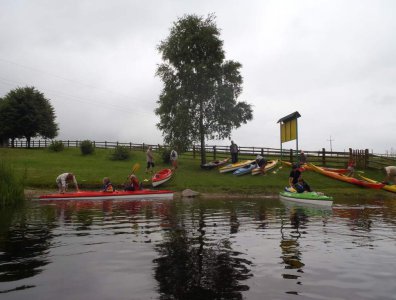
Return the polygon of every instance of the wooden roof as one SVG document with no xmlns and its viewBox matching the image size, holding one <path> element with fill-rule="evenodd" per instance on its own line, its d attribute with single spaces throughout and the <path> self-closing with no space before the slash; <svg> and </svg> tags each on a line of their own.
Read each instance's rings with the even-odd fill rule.
<svg viewBox="0 0 396 300">
<path fill-rule="evenodd" d="M 285 123 L 294 119 L 296 119 L 300 117 L 301 117 L 301 116 L 298 111 L 296 111 L 292 113 L 280 119 L 279 119 L 277 123 L 281 123 L 279 122 Z"/>
</svg>

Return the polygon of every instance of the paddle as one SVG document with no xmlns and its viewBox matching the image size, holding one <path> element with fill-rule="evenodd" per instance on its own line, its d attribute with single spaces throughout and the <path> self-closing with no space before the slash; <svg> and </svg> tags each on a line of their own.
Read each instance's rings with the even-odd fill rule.
<svg viewBox="0 0 396 300">
<path fill-rule="evenodd" d="M 140 168 L 140 164 L 139 163 L 135 163 L 132 168 L 132 174 L 136 173 L 139 169 Z"/>
</svg>

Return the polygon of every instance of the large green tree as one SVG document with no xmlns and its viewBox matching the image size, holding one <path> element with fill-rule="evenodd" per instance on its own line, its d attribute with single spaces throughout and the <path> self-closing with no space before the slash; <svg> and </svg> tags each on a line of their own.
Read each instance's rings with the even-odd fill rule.
<svg viewBox="0 0 396 300">
<path fill-rule="evenodd" d="M 55 122 L 55 112 L 49 100 L 40 92 L 33 87 L 26 87 L 13 89 L 5 97 L 0 100 L 0 136 L 14 140 L 15 138 L 26 137 L 28 147 L 30 147 L 30 142 L 32 137 L 41 136 L 44 138 L 54 138 L 58 132 L 58 126 Z"/>
<path fill-rule="evenodd" d="M 171 29 L 168 37 L 159 44 L 158 49 L 162 56 L 163 63 L 158 66 L 157 75 L 162 79 L 164 86 L 159 98 L 156 114 L 160 116 L 160 122 L 156 125 L 163 133 L 165 142 L 175 145 L 181 150 L 185 150 L 195 142 L 200 142 L 201 148 L 201 162 L 206 163 L 205 146 L 205 139 L 222 139 L 230 137 L 232 129 L 240 127 L 244 123 L 252 119 L 252 112 L 251 105 L 236 100 L 242 91 L 242 77 L 240 73 L 241 64 L 235 61 L 225 60 L 225 54 L 223 48 L 223 42 L 220 38 L 220 32 L 215 23 L 215 18 L 212 14 L 205 18 L 194 15 L 187 15 L 177 20 Z"/>
</svg>

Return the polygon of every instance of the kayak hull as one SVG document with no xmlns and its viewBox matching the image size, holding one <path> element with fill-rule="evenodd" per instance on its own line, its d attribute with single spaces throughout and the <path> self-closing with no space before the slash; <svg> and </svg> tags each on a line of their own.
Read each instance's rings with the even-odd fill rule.
<svg viewBox="0 0 396 300">
<path fill-rule="evenodd" d="M 161 170 L 152 176 L 152 186 L 155 187 L 156 187 L 170 180 L 173 174 L 173 171 L 170 169 L 165 169 Z"/>
<path fill-rule="evenodd" d="M 368 188 L 376 189 L 380 189 L 383 188 L 384 184 L 378 183 L 373 183 L 357 179 L 358 178 L 351 177 L 333 172 L 327 171 L 323 169 L 312 164 L 308 164 L 314 171 L 329 177 L 342 181 L 360 186 Z"/>
<path fill-rule="evenodd" d="M 231 164 L 227 165 L 219 169 L 220 174 L 221 173 L 224 173 L 234 171 L 238 169 L 251 164 L 255 162 L 255 160 L 248 160 L 233 164 Z"/>
<path fill-rule="evenodd" d="M 233 172 L 233 175 L 239 176 L 247 174 L 252 172 L 253 169 L 256 168 L 256 164 L 253 163 L 253 164 L 248 165 L 244 167 L 238 169 Z"/>
<path fill-rule="evenodd" d="M 148 199 L 173 199 L 173 192 L 168 190 L 139 190 L 135 191 L 122 191 L 106 192 L 86 191 L 58 194 L 51 194 L 41 195 L 38 200 L 105 200 L 109 199 L 114 200 L 125 200 Z"/>
<path fill-rule="evenodd" d="M 279 160 L 269 160 L 265 167 L 265 172 L 266 172 L 272 169 L 277 165 L 278 161 Z M 261 172 L 260 168 L 254 168 L 251 173 L 252 175 L 256 175 L 261 174 Z"/>
<path fill-rule="evenodd" d="M 384 185 L 383 188 L 385 190 L 396 193 L 396 185 Z M 364 180 L 368 182 L 375 183 L 380 183 L 372 179 L 359 175 L 359 177 L 360 177 Z"/>
<path fill-rule="evenodd" d="M 210 170 L 216 168 L 221 167 L 227 164 L 229 160 L 229 158 L 222 160 L 217 160 L 201 165 L 201 168 L 206 170 Z"/>
<path fill-rule="evenodd" d="M 289 201 L 297 203 L 310 204 L 322 206 L 332 206 L 333 202 L 333 198 L 328 196 L 317 194 L 319 193 L 313 192 L 296 193 L 284 191 L 279 193 L 279 197 L 280 199 Z"/>
</svg>

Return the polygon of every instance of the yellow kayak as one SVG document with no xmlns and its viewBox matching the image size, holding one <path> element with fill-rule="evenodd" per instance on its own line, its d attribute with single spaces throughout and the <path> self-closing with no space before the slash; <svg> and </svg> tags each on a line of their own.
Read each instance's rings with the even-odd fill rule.
<svg viewBox="0 0 396 300">
<path fill-rule="evenodd" d="M 278 161 L 279 160 L 269 160 L 265 166 L 265 172 L 266 172 L 272 169 L 277 165 Z M 260 168 L 255 168 L 251 171 L 252 175 L 256 175 L 261 173 Z"/>
<path fill-rule="evenodd" d="M 222 173 L 233 171 L 242 167 L 246 166 L 255 162 L 255 160 L 246 160 L 236 163 L 227 165 L 221 168 L 219 168 L 219 172 Z"/>
<path fill-rule="evenodd" d="M 386 185 L 382 188 L 385 190 L 396 193 L 396 185 Z M 362 176 L 359 173 L 359 178 L 360 176 L 363 180 L 373 183 L 378 183 L 378 182 L 372 179 Z"/>
</svg>

